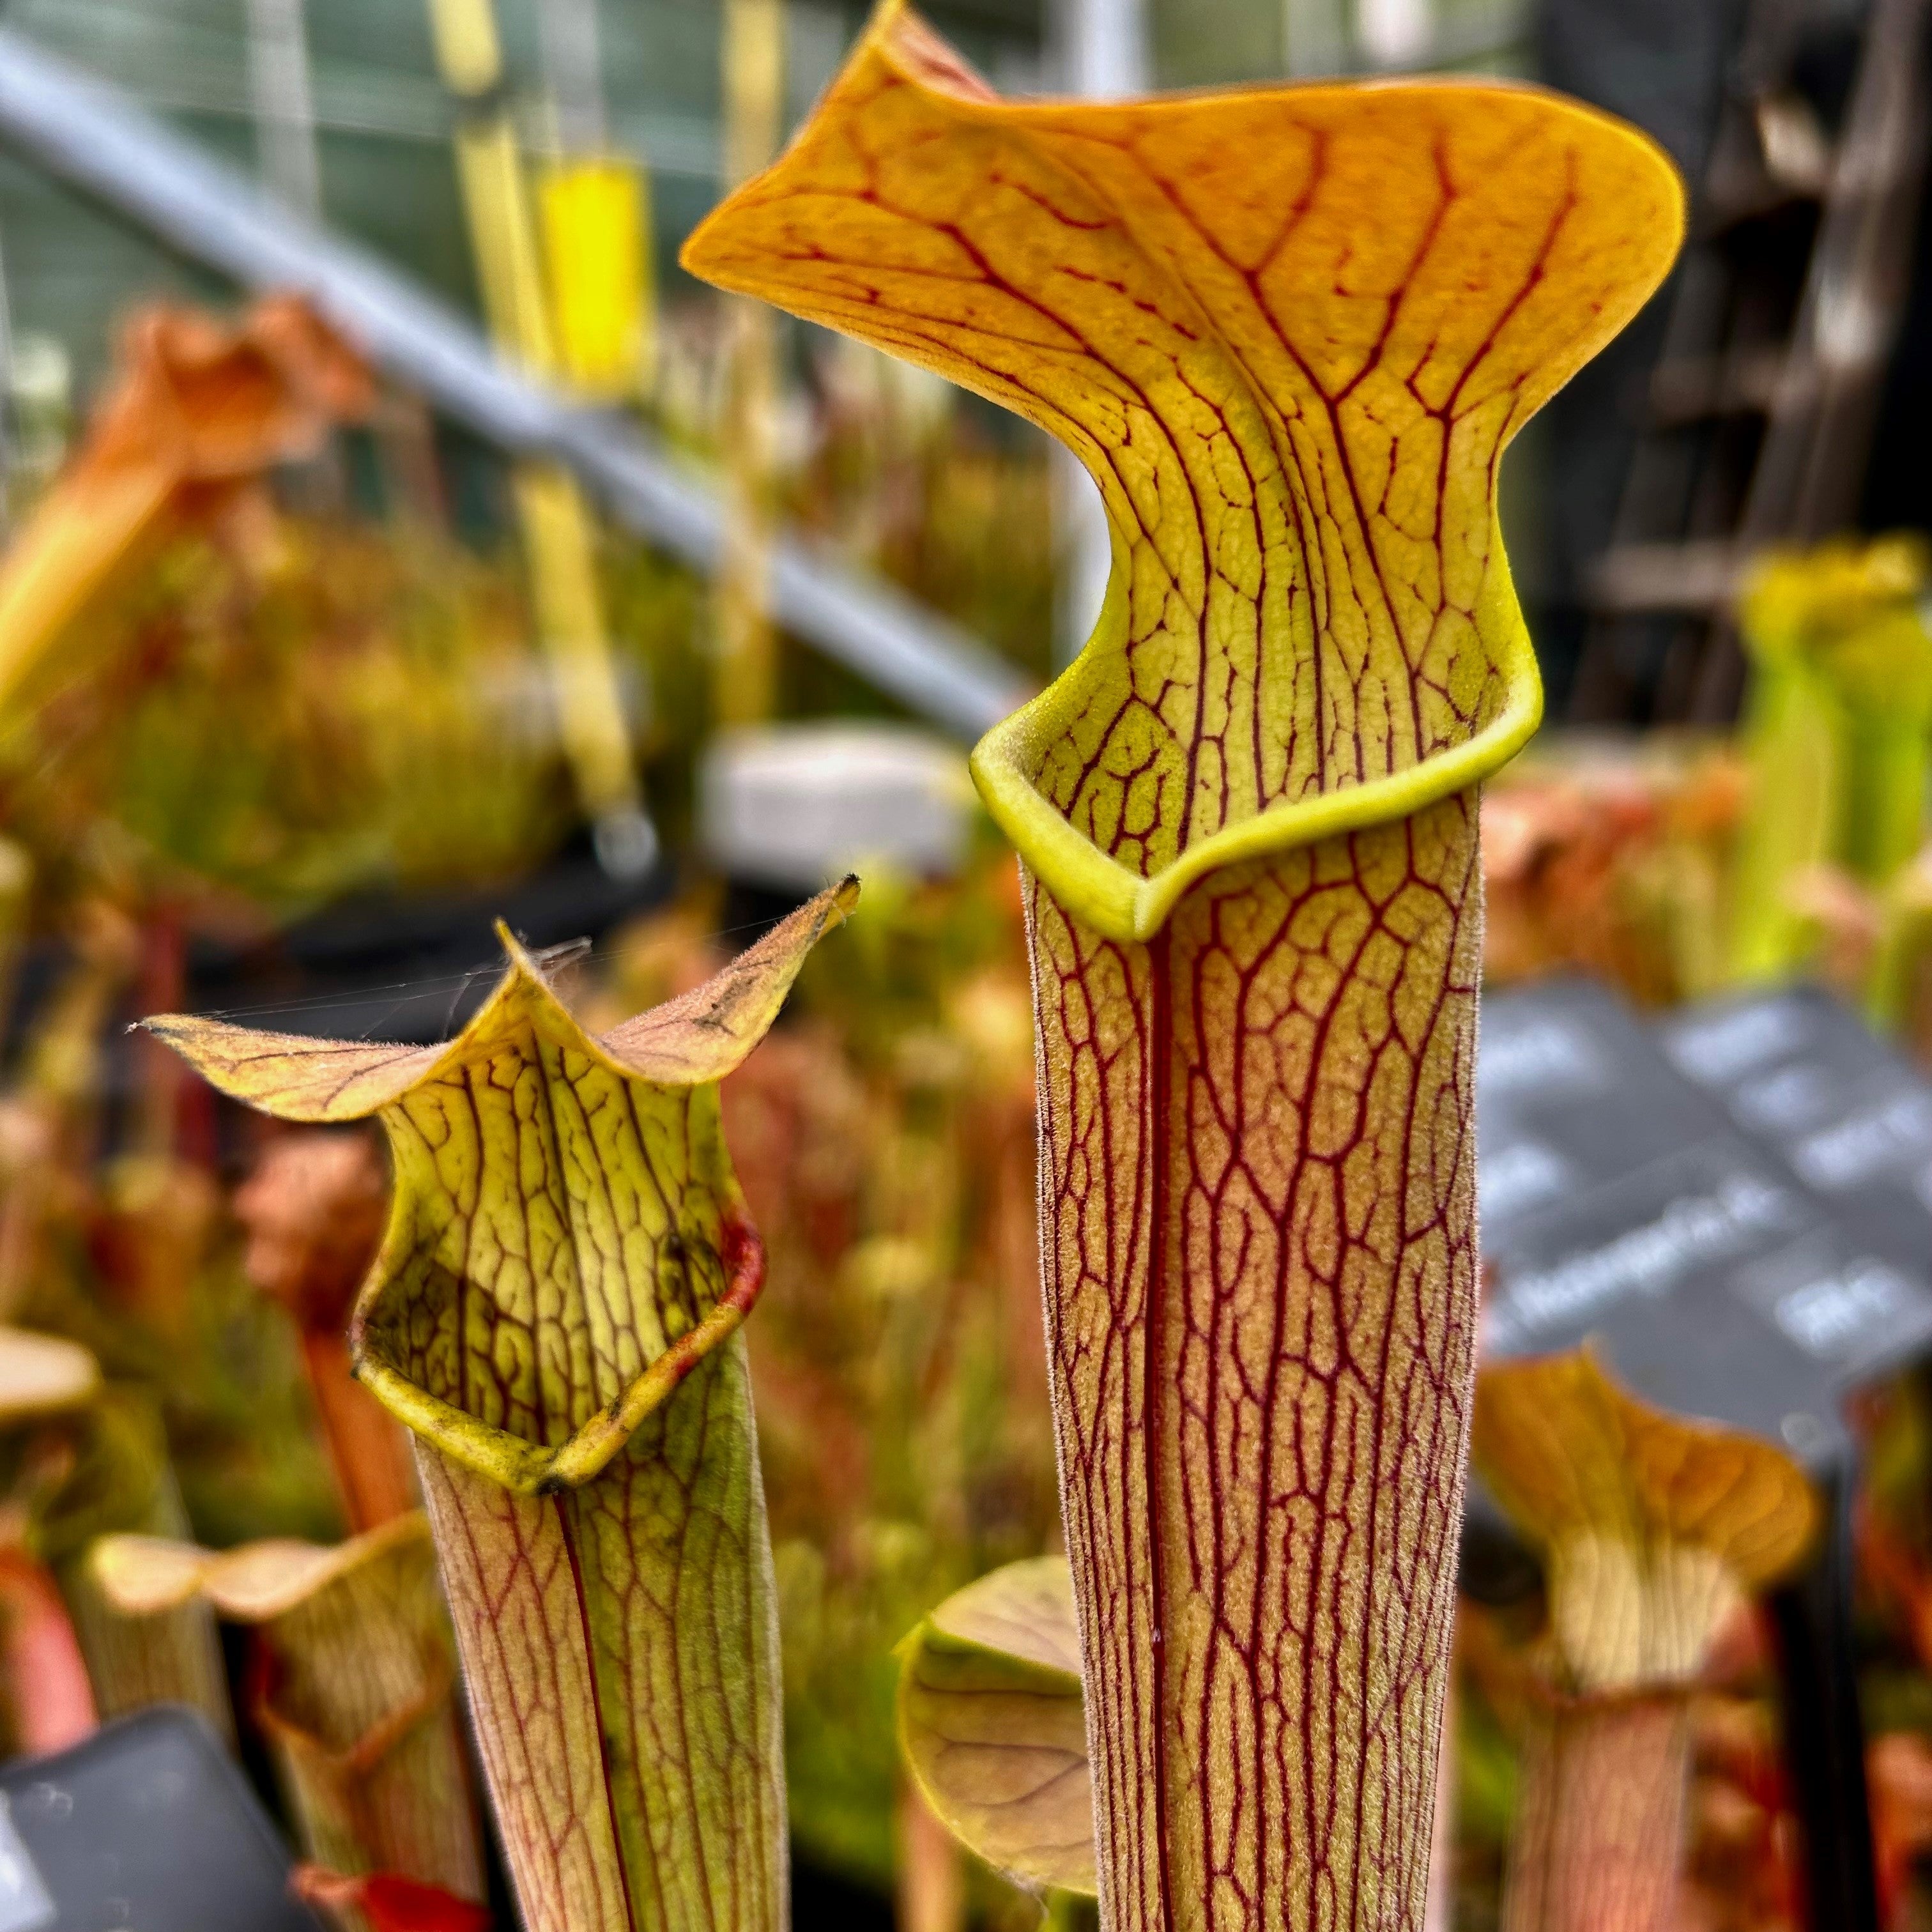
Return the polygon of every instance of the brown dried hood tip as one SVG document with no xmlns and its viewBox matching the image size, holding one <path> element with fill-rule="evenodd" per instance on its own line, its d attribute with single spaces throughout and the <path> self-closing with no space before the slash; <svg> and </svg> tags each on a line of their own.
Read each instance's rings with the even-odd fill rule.
<svg viewBox="0 0 1932 1932">
<path fill-rule="evenodd" d="M 365 416 L 373 402 L 373 382 L 362 359 L 296 296 L 266 296 L 233 325 L 193 310 L 157 304 L 130 319 L 120 338 L 121 374 L 99 410 L 70 474 L 165 459 L 177 465 L 182 482 L 236 481 L 276 464 L 314 454 L 334 423 Z"/>
<path fill-rule="evenodd" d="M 10 700 L 29 682 L 66 628 L 118 573 L 149 551 L 184 514 L 212 517 L 272 466 L 317 454 L 335 422 L 366 413 L 370 396 L 368 375 L 357 356 L 291 296 L 260 302 L 237 328 L 192 311 L 157 306 L 136 316 L 122 334 L 120 371 L 80 448 L 0 560 L 0 704 Z"/>
</svg>

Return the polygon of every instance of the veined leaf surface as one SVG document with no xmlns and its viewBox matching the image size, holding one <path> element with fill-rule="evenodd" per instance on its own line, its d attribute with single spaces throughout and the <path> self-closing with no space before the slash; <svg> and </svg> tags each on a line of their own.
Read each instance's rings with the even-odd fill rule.
<svg viewBox="0 0 1932 1932">
<path fill-rule="evenodd" d="M 1381 820 L 1465 786 L 1520 744 L 1536 722 L 1535 674 L 1494 529 L 1494 475 L 1502 448 L 1539 405 L 1632 316 L 1668 267 L 1682 230 L 1682 190 L 1667 161 L 1635 130 L 1560 98 L 1510 85 L 1432 81 L 1269 88 L 1106 104 L 1000 101 L 910 12 L 888 4 L 788 153 L 701 224 L 683 254 L 691 270 L 927 365 L 1036 421 L 1079 455 L 1102 491 L 1116 543 L 1114 577 L 1094 640 L 1066 676 L 988 737 L 975 760 L 989 803 L 1054 896 L 1113 938 L 1147 938 L 1192 880 L 1232 858 Z M 1304 810 L 1231 838 L 1233 827 L 1297 805 Z"/>
<path fill-rule="evenodd" d="M 1024 1886 L 1093 1894 L 1096 1887 L 1093 1803 L 1071 1574 L 1064 1558 L 1045 1558 L 1010 1564 L 968 1586 L 940 1604 L 902 1646 L 898 1719 L 902 1756 L 933 1812 L 974 1854 Z"/>
<path fill-rule="evenodd" d="M 763 1036 L 810 947 L 855 902 L 850 880 L 808 903 L 706 985 L 595 1040 L 585 1033 L 507 933 L 510 972 L 457 1040 L 427 1049 L 314 1041 L 183 1018 L 152 1023 L 224 1090 L 286 1118 L 320 1121 L 380 1116 L 396 1173 L 390 1223 L 351 1331 L 358 1374 L 412 1429 L 492 1792 L 530 1932 L 752 1932 L 784 1919 L 784 1808 L 774 1591 L 740 1324 L 762 1284 L 763 1262 L 723 1142 L 716 1084 Z"/>
<path fill-rule="evenodd" d="M 1637 310 L 1668 268 L 1682 230 L 1682 189 L 1660 152 L 1631 128 L 1534 89 L 1444 80 L 1275 88 L 1114 104 L 1000 101 L 912 14 L 888 4 L 784 158 L 726 200 L 686 244 L 692 270 L 940 371 L 1040 423 L 1079 456 L 1105 500 L 1115 555 L 1105 608 L 1076 664 L 979 746 L 974 775 L 1028 868 L 1042 1071 L 1042 1244 L 1064 1498 L 1094 1722 L 1101 1908 L 1111 1932 L 1419 1926 L 1423 1904 L 1476 1320 L 1472 1076 L 1480 906 L 1474 788 L 1534 727 L 1540 696 L 1495 522 L 1497 463 L 1526 418 Z"/>
</svg>

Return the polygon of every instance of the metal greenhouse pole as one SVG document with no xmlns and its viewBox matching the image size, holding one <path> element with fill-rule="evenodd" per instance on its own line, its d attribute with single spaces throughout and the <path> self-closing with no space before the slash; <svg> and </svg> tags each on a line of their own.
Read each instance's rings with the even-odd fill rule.
<svg viewBox="0 0 1932 1932">
<path fill-rule="evenodd" d="M 262 172 L 269 185 L 290 206 L 313 218 L 321 211 L 321 183 L 312 86 L 307 44 L 304 0 L 248 0 L 247 19 L 249 78 Z"/>
<path fill-rule="evenodd" d="M 0 143 L 139 224 L 181 253 L 252 289 L 297 290 L 382 370 L 472 431 L 514 455 L 550 458 L 574 471 L 617 522 L 709 574 L 717 568 L 724 523 L 715 490 L 674 460 L 640 428 L 577 406 L 498 361 L 471 324 L 377 257 L 291 213 L 250 181 L 106 86 L 47 52 L 23 34 L 0 27 Z M 1024 699 L 1029 686 L 1016 670 L 968 633 L 881 580 L 829 562 L 794 538 L 780 538 L 770 555 L 770 608 L 780 625 L 920 715 L 960 736 L 974 737 Z"/>
</svg>

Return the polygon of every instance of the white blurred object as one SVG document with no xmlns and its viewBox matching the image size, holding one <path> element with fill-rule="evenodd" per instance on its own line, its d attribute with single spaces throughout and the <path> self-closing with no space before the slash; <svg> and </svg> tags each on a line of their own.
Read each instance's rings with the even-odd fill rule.
<svg viewBox="0 0 1932 1932">
<path fill-rule="evenodd" d="M 838 722 L 746 728 L 719 734 L 706 752 L 699 778 L 699 838 L 710 860 L 728 876 L 752 884 L 810 891 L 870 860 L 926 877 L 954 873 L 963 860 L 970 826 L 972 791 L 964 757 L 952 744 L 911 728 L 889 724 Z"/>
<path fill-rule="evenodd" d="M 261 172 L 272 191 L 287 206 L 303 214 L 314 216 L 321 208 L 321 181 L 311 72 L 308 47 L 304 0 L 248 0 L 247 16 L 249 80 Z"/>
<path fill-rule="evenodd" d="M 1101 610 L 1112 567 L 1112 540 L 1099 488 L 1072 452 L 1056 442 L 1052 452 L 1057 583 L 1054 659 L 1056 670 L 1071 663 L 1084 646 Z M 1068 92 L 1084 98 L 1110 99 L 1143 94 L 1152 84 L 1148 0 L 1060 0 L 1054 18 Z"/>
<path fill-rule="evenodd" d="M 1088 98 L 1117 98 L 1145 93 L 1150 84 L 1146 0 L 1062 0 L 1057 23 L 1061 42 L 1060 52 L 1070 92 Z"/>
<path fill-rule="evenodd" d="M 1104 603 L 1112 565 L 1112 542 L 1104 505 L 1097 484 L 1071 451 L 1056 442 L 1052 449 L 1053 510 L 1056 521 L 1055 669 L 1072 664 L 1087 642 Z"/>
<path fill-rule="evenodd" d="M 41 333 L 23 332 L 12 340 L 7 375 L 8 395 L 21 461 L 52 470 L 64 459 L 73 422 L 73 370 L 68 352 L 58 339 Z"/>
<path fill-rule="evenodd" d="M 64 346 L 52 337 L 30 332 L 14 337 L 8 326 L 5 274 L 0 269 L 0 526 L 10 522 L 48 485 L 65 458 L 73 424 L 71 364 Z"/>
<path fill-rule="evenodd" d="M 598 816 L 592 827 L 593 852 L 602 870 L 609 878 L 626 883 L 643 879 L 655 868 L 660 854 L 660 842 L 652 821 L 638 805 L 622 803 Z"/>
<path fill-rule="evenodd" d="M 1376 68 L 1396 68 L 1418 64 L 1426 59 L 1435 37 L 1431 0 L 1356 0 L 1356 37 L 1362 53 L 1370 64 Z"/>
</svg>

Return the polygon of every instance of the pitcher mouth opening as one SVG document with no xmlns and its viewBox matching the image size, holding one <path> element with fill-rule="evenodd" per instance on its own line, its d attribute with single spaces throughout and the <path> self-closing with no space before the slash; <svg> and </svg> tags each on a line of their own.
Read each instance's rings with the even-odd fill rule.
<svg viewBox="0 0 1932 1932">
<path fill-rule="evenodd" d="M 1188 890 L 1213 871 L 1401 819 L 1478 784 L 1508 761 L 1532 736 L 1542 718 L 1543 693 L 1535 652 L 1520 610 L 1498 531 L 1495 532 L 1477 617 L 1478 629 L 1501 640 L 1491 714 L 1464 740 L 1393 772 L 1270 806 L 1193 842 L 1162 868 L 1143 876 L 1104 852 L 1039 790 L 1034 778 L 1043 749 L 1067 730 L 1071 710 L 1083 700 L 1075 666 L 980 740 L 970 760 L 975 784 L 990 814 L 1057 903 L 1106 938 L 1142 944 L 1158 933 Z M 1113 586 L 1090 650 L 1102 646 L 1110 622 L 1118 622 Z"/>
<path fill-rule="evenodd" d="M 424 1388 L 383 1354 L 371 1334 L 370 1310 L 358 1310 L 350 1330 L 355 1376 L 397 1419 L 458 1464 L 519 1496 L 538 1497 L 582 1486 L 603 1472 L 647 1417 L 662 1407 L 691 1372 L 740 1328 L 763 1288 L 766 1270 L 764 1245 L 740 1206 L 728 1208 L 724 1220 L 721 1257 L 729 1275 L 724 1291 L 699 1322 L 668 1346 L 614 1400 L 556 1446 L 547 1446 L 489 1423 Z M 410 1237 L 407 1225 L 400 1225 L 398 1246 Z"/>
</svg>

